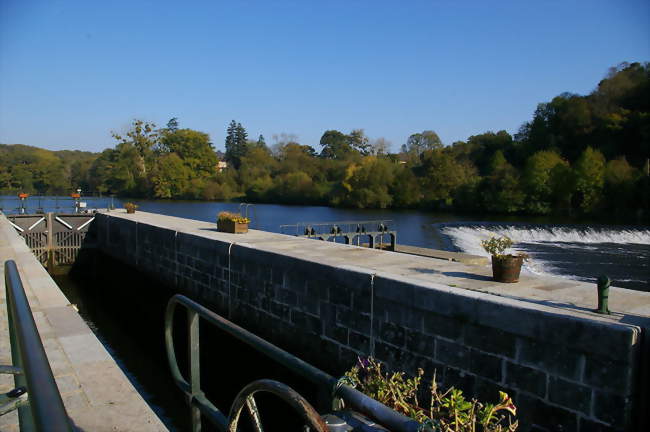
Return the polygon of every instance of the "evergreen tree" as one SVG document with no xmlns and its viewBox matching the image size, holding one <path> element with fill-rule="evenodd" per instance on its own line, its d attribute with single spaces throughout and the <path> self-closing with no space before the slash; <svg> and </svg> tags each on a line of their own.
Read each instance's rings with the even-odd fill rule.
<svg viewBox="0 0 650 432">
<path fill-rule="evenodd" d="M 226 159 L 234 168 L 238 169 L 241 164 L 241 158 L 247 153 L 247 134 L 245 128 L 239 123 L 232 120 L 229 125 L 225 142 L 226 153 L 225 155 Z"/>
<path fill-rule="evenodd" d="M 168 121 L 167 126 L 168 131 L 172 133 L 176 132 L 179 128 L 179 124 L 178 119 L 177 117 L 173 117 Z"/>
<path fill-rule="evenodd" d="M 265 139 L 262 134 L 260 134 L 257 141 L 256 146 L 262 148 L 266 148 L 267 146 L 265 140 Z"/>
</svg>

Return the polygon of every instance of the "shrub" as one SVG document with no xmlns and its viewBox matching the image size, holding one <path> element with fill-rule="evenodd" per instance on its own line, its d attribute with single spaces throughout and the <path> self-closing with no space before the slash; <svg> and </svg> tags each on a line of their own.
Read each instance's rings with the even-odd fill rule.
<svg viewBox="0 0 650 432">
<path fill-rule="evenodd" d="M 368 396 L 434 430 L 444 432 L 500 432 L 504 431 L 513 432 L 517 430 L 518 422 L 512 418 L 516 415 L 516 409 L 510 397 L 504 392 L 499 392 L 499 402 L 494 404 L 478 402 L 475 398 L 468 402 L 460 389 L 451 388 L 443 392 L 438 389 L 434 375 L 431 383 L 428 407 L 424 409 L 417 398 L 424 371 L 420 368 L 416 377 L 406 379 L 404 372 L 384 373 L 380 362 L 372 358 L 364 359 L 359 358 L 358 364 L 347 371 L 341 382 L 350 385 Z"/>
<path fill-rule="evenodd" d="M 237 213 L 233 213 L 225 211 L 223 211 L 218 214 L 218 220 L 221 221 L 232 221 L 236 223 L 250 223 L 250 219 L 246 217 L 241 216 L 241 214 Z"/>
</svg>

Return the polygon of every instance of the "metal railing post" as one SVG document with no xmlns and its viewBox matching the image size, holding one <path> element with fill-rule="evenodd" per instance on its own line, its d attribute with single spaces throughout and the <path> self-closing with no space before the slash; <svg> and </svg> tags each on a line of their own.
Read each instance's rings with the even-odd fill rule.
<svg viewBox="0 0 650 432">
<path fill-rule="evenodd" d="M 196 404 L 196 397 L 201 394 L 200 381 L 200 351 L 199 328 L 199 315 L 194 311 L 188 308 L 187 312 L 188 328 L 188 363 L 190 366 L 190 384 L 191 398 L 190 405 L 192 426 L 193 432 L 201 432 L 201 413 L 199 408 Z"/>
</svg>

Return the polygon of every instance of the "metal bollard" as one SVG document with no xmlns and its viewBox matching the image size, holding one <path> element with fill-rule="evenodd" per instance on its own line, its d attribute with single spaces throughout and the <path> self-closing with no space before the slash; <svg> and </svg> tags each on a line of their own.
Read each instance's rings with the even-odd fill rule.
<svg viewBox="0 0 650 432">
<path fill-rule="evenodd" d="M 602 314 L 610 314 L 608 307 L 609 288 L 611 283 L 611 281 L 609 277 L 605 275 L 602 275 L 598 277 L 597 283 L 598 303 L 598 308 L 595 312 Z"/>
</svg>

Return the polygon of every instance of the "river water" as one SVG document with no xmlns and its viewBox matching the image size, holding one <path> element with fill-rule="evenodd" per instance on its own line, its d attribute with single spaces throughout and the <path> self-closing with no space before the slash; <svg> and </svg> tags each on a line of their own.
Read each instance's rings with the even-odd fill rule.
<svg viewBox="0 0 650 432">
<path fill-rule="evenodd" d="M 482 255 L 487 255 L 480 246 L 480 241 L 493 235 L 507 235 L 515 242 L 514 249 L 528 253 L 531 259 L 525 264 L 524 271 L 539 274 L 550 274 L 593 283 L 600 274 L 607 274 L 613 281 L 612 285 L 637 290 L 650 291 L 650 226 L 605 225 L 589 223 L 575 224 L 569 220 L 549 217 L 495 216 L 473 216 L 410 210 L 371 210 L 345 209 L 317 206 L 292 206 L 265 204 L 256 204 L 248 207 L 252 228 L 275 232 L 296 233 L 295 229 L 282 229 L 281 225 L 289 224 L 370 220 L 388 220 L 389 229 L 397 231 L 397 242 L 402 244 Z M 214 222 L 219 211 L 240 211 L 239 203 L 150 200 L 134 200 L 143 211 Z M 70 206 L 70 199 L 55 201 L 52 197 L 40 200 L 30 198 L 30 205 L 45 208 Z M 111 198 L 97 201 L 88 200 L 88 207 L 105 207 L 111 204 Z M 4 196 L 5 210 L 15 209 L 16 203 Z M 123 203 L 115 198 L 112 203 L 118 208 Z M 0 208 L 4 198 L 0 197 Z"/>
</svg>

